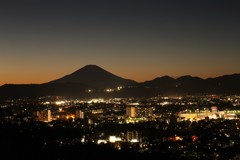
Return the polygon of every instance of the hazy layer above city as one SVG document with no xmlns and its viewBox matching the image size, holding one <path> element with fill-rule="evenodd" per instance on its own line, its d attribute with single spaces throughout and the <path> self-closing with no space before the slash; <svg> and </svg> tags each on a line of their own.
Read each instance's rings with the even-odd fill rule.
<svg viewBox="0 0 240 160">
<path fill-rule="evenodd" d="M 58 79 L 42 84 L 25 84 L 27 85 L 19 84 L 16 85 L 12 84 L 7 84 L 0 87 L 0 99 L 17 98 L 31 97 L 46 96 L 65 96 L 82 98 L 115 97 L 152 97 L 161 95 L 165 95 L 169 96 L 178 95 L 182 96 L 185 95 L 194 95 L 217 94 L 240 94 L 240 74 L 225 75 L 218 77 L 214 78 L 202 79 L 198 77 L 187 76 L 183 76 L 176 79 L 168 76 L 158 77 L 150 81 L 139 83 L 129 79 L 125 79 L 107 71 L 100 67 L 95 65 L 86 65 L 86 66 L 70 74 Z"/>
</svg>

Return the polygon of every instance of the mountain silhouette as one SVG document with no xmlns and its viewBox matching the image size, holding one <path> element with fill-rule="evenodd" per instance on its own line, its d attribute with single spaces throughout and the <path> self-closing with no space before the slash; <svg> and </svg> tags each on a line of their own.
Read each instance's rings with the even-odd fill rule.
<svg viewBox="0 0 240 160">
<path fill-rule="evenodd" d="M 166 76 L 154 79 L 150 81 L 142 82 L 141 86 L 158 89 L 158 93 L 160 94 L 169 93 L 190 94 L 233 94 L 240 93 L 240 74 L 234 74 L 230 75 L 224 75 L 219 77 L 203 79 L 198 77 L 193 77 L 189 75 L 183 76 L 176 79 Z"/>
<path fill-rule="evenodd" d="M 40 84 L 6 84 L 0 87 L 0 99 L 13 98 L 35 97 L 44 96 L 71 96 L 83 98 L 111 97 L 148 97 L 162 95 L 173 95 L 214 94 L 240 94 L 240 74 L 225 75 L 213 78 L 204 79 L 197 77 L 193 77 L 189 75 L 183 76 L 176 79 L 168 76 L 158 77 L 152 80 L 147 81 L 139 83 L 129 79 L 122 78 L 107 71 L 96 65 L 87 65 L 82 68 L 70 74 L 63 77 L 46 83 Z M 104 89 L 111 88 L 115 89 L 119 86 L 123 86 L 124 89 L 108 93 Z M 88 93 L 87 91 L 92 88 L 94 92 Z"/>
<path fill-rule="evenodd" d="M 146 81 L 142 83 L 142 86 L 144 86 L 152 88 L 163 88 L 167 87 L 165 88 L 174 87 L 175 85 L 175 79 L 169 76 L 164 76 L 162 77 L 158 77 L 150 81 Z"/>
<path fill-rule="evenodd" d="M 67 75 L 59 79 L 49 82 L 50 83 L 60 84 L 63 83 L 77 83 L 82 84 L 93 87 L 93 88 L 98 89 L 115 88 L 119 86 L 127 86 L 131 85 L 136 84 L 136 82 L 132 80 L 122 78 L 111 73 L 107 71 L 96 65 L 86 65 L 86 66 L 69 75 Z"/>
</svg>

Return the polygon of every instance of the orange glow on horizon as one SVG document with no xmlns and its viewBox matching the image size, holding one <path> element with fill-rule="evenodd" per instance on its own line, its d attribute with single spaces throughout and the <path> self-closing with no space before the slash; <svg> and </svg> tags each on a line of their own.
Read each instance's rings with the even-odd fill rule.
<svg viewBox="0 0 240 160">
<path fill-rule="evenodd" d="M 46 71 L 46 73 L 42 72 L 41 74 L 33 73 L 35 74 L 30 73 L 26 74 L 28 73 L 20 74 L 21 73 L 12 74 L 6 74 L 1 77 L 0 81 L 0 85 L 9 84 L 40 84 L 49 82 L 53 80 L 61 78 L 70 73 L 64 73 L 62 72 L 57 74 L 53 72 L 51 73 Z M 165 73 L 170 73 L 172 74 L 156 73 L 137 73 L 139 74 L 133 73 L 135 74 L 121 72 L 115 73 L 117 72 L 107 70 L 110 72 L 123 78 L 128 79 L 135 80 L 133 81 L 140 82 L 149 81 L 154 79 L 158 77 L 167 76 L 169 76 L 173 78 L 177 78 L 182 76 L 189 75 L 196 77 L 199 77 L 204 79 L 207 78 L 212 78 L 224 75 L 228 75 L 227 74 L 215 73 L 207 74 L 209 73 L 201 74 L 199 73 L 198 75 L 194 74 L 189 74 L 179 73 L 167 72 Z M 233 73 L 228 73 L 231 74 L 235 74 Z"/>
</svg>

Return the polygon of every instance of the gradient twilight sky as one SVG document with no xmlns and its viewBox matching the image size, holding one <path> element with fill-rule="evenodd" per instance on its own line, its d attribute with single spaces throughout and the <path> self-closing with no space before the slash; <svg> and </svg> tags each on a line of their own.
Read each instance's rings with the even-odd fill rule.
<svg viewBox="0 0 240 160">
<path fill-rule="evenodd" d="M 7 83 L 43 83 L 56 79 L 73 72 L 88 64 L 95 64 L 119 76 L 140 82 L 167 75 L 174 77 L 185 75 L 199 76 L 203 78 L 220 76 L 226 74 L 240 73 L 240 6 L 237 1 L 227 0 L 169 0 L 165 1 L 155 0 L 97 0 L 93 1 L 89 0 L 82 1 L 64 0 L 0 0 L 0 85 Z"/>
</svg>

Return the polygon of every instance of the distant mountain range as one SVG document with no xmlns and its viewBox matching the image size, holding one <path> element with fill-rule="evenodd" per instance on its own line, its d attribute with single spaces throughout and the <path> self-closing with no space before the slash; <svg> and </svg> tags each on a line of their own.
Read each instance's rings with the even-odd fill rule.
<svg viewBox="0 0 240 160">
<path fill-rule="evenodd" d="M 171 77 L 167 76 L 159 77 L 152 80 L 139 83 L 129 79 L 125 79 L 115 75 L 105 70 L 98 66 L 94 65 L 88 65 L 69 75 L 67 75 L 59 79 L 42 84 L 6 84 L 0 87 L 0 99 L 13 98 L 33 97 L 44 96 L 50 96 L 48 95 L 57 96 L 69 96 L 86 98 L 107 97 L 146 97 L 162 95 L 176 95 L 199 94 L 240 94 L 240 74 L 224 75 L 219 77 L 203 79 L 198 77 L 187 76 L 183 76 L 179 78 L 175 79 Z M 109 92 L 106 92 L 106 89 L 113 89 Z M 118 89 L 116 88 L 120 86 L 124 88 Z"/>
</svg>

